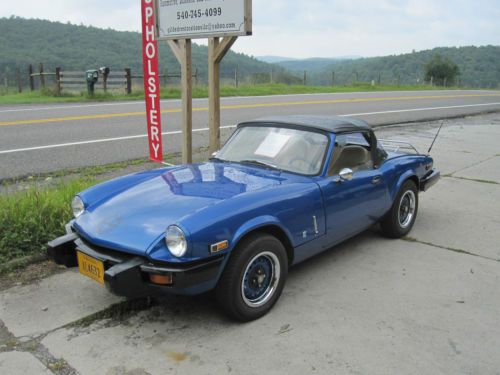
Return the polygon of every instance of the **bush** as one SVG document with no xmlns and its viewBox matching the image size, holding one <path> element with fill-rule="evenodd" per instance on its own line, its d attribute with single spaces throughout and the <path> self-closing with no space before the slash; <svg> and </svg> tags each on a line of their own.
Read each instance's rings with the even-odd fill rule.
<svg viewBox="0 0 500 375">
<path fill-rule="evenodd" d="M 75 194 L 94 184 L 95 180 L 87 178 L 65 182 L 61 182 L 50 188 L 33 187 L 26 191 L 0 196 L 0 264 L 15 258 L 43 253 L 46 249 L 47 242 L 65 233 L 64 226 L 72 217 L 70 205 L 72 199 Z"/>
</svg>

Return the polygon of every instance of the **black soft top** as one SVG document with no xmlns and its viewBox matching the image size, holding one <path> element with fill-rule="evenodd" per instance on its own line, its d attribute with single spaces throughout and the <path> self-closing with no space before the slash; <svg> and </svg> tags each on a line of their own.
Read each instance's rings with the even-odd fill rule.
<svg viewBox="0 0 500 375">
<path fill-rule="evenodd" d="M 348 117 L 330 116 L 300 115 L 293 115 L 289 116 L 279 116 L 267 117 L 245 122 L 239 124 L 238 127 L 242 126 L 263 124 L 281 124 L 322 130 L 334 133 L 338 133 L 371 130 L 370 126 L 364 121 Z"/>
</svg>

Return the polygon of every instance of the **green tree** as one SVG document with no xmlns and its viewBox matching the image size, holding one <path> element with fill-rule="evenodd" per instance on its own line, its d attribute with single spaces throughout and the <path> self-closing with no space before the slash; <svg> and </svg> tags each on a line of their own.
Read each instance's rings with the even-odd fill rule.
<svg viewBox="0 0 500 375">
<path fill-rule="evenodd" d="M 451 85 L 456 82 L 456 80 L 460 73 L 459 67 L 453 62 L 450 59 L 446 58 L 443 59 L 440 54 L 435 54 L 429 62 L 425 64 L 425 77 L 426 81 L 430 82 L 431 80 L 437 85 L 442 86 L 446 86 Z"/>
</svg>

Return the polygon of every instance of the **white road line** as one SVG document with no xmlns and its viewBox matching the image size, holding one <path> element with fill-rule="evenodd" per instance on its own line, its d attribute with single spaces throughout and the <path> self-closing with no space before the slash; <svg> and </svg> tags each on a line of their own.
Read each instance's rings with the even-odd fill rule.
<svg viewBox="0 0 500 375">
<path fill-rule="evenodd" d="M 118 141 L 130 140 L 132 139 L 147 138 L 147 134 L 121 137 L 107 138 L 92 140 L 68 143 L 33 147 L 0 151 L 0 154 L 7 154 L 32 151 L 65 147 L 99 143 Z M 500 105 L 500 102 L 496 103 L 489 103 L 454 106 L 420 108 L 399 110 L 394 110 L 374 112 L 356 113 L 339 115 L 339 117 L 369 116 L 373 115 L 412 112 L 438 110 L 463 108 L 487 106 Z M 173 135 L 182 134 L 182 131 L 178 130 L 178 131 L 163 132 L 162 135 Z M 193 132 L 201 132 L 208 131 L 208 128 L 200 128 L 196 129 L 193 129 Z M 228 126 L 221 126 L 221 129 L 228 129 L 236 127 L 236 125 L 232 125 Z"/>
<path fill-rule="evenodd" d="M 258 99 L 288 97 L 307 96 L 305 97 L 331 95 L 335 96 L 344 95 L 355 95 L 366 94 L 370 96 L 382 94 L 392 94 L 396 93 L 403 94 L 427 93 L 438 94 L 440 93 L 445 94 L 452 92 L 457 93 L 465 92 L 470 93 L 478 93 L 487 92 L 489 91 L 473 90 L 467 91 L 445 90 L 441 90 L 439 91 L 399 91 L 365 92 L 324 93 L 292 94 L 271 95 L 261 96 L 245 96 L 225 97 L 221 98 L 222 102 L 227 101 L 250 99 Z M 0 113 L 10 113 L 32 111 L 57 110 L 103 107 L 133 105 L 140 105 L 144 106 L 144 101 L 140 100 L 130 100 L 132 101 L 106 103 L 84 104 L 59 106 L 35 107 L 8 109 L 0 110 Z M 181 99 L 165 99 L 161 101 L 162 104 L 175 103 L 180 103 Z M 193 102 L 207 101 L 207 98 L 194 98 Z"/>
<path fill-rule="evenodd" d="M 399 110 L 395 110 L 375 112 L 357 113 L 353 114 L 349 114 L 339 115 L 339 117 L 364 116 L 374 115 L 381 114 L 385 114 L 398 113 L 409 112 L 428 111 L 433 110 L 452 109 L 463 108 L 474 107 L 489 106 L 496 105 L 500 105 L 500 102 L 496 103 L 491 103 L 473 104 L 469 105 L 449 106 L 438 107 L 422 108 L 411 109 Z"/>
<path fill-rule="evenodd" d="M 106 138 L 101 139 L 84 141 L 67 143 L 33 147 L 1 151 L 0 150 L 0 154 L 6 154 L 23 152 L 56 148 L 82 145 L 108 142 L 129 140 L 143 138 L 147 138 L 147 134 L 140 134 L 142 135 L 126 136 L 122 137 Z M 182 134 L 182 131 L 177 131 L 163 132 L 162 135 L 175 135 Z M 208 131 L 210 128 L 200 128 L 196 129 L 193 129 L 193 132 L 201 132 Z M 236 125 L 229 126 L 221 126 L 221 129 L 228 129 L 236 127 Z"/>
</svg>

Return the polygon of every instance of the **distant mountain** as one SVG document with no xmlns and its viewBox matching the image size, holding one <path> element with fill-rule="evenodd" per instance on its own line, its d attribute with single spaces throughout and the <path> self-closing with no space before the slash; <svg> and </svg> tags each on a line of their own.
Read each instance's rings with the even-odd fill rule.
<svg viewBox="0 0 500 375">
<path fill-rule="evenodd" d="M 360 56 L 346 56 L 331 58 L 312 58 L 302 59 L 286 57 L 276 56 L 257 56 L 256 59 L 265 62 L 269 63 L 276 64 L 292 71 L 316 70 L 344 61 L 349 60 L 353 60 L 361 58 Z"/>
<path fill-rule="evenodd" d="M 486 46 L 478 47 L 471 46 L 467 47 L 443 47 L 413 53 L 381 57 L 367 58 L 361 58 L 354 60 L 341 60 L 313 59 L 278 63 L 280 66 L 294 72 L 298 78 L 302 76 L 305 69 L 308 74 L 308 83 L 319 85 L 332 85 L 332 71 L 335 76 L 335 84 L 349 84 L 355 81 L 369 82 L 373 81 L 378 82 L 379 78 L 382 84 L 413 84 L 422 83 L 424 79 L 424 65 L 436 54 L 449 59 L 458 65 L 460 72 L 459 84 L 463 86 L 477 88 L 500 88 L 500 46 Z"/>
<path fill-rule="evenodd" d="M 18 66 L 26 83 L 28 64 L 45 63 L 45 71 L 54 71 L 57 66 L 64 70 L 79 71 L 107 66 L 113 71 L 122 70 L 127 67 L 131 68 L 133 75 L 142 74 L 141 34 L 136 32 L 121 32 L 110 29 L 105 29 L 34 19 L 25 19 L 17 17 L 0 18 L 0 79 L 2 79 L 6 71 L 10 81 L 14 82 L 15 70 Z M 246 55 L 229 51 L 221 65 L 221 80 L 234 81 L 236 67 L 239 72 L 240 81 L 256 82 L 269 81 L 270 72 L 273 71 L 275 80 L 290 82 L 291 76 L 282 68 L 268 64 Z M 208 66 L 207 47 L 193 44 L 193 70 L 198 70 L 200 82 L 207 82 Z M 160 43 L 160 70 L 178 74 L 181 68 L 166 43 Z"/>
<path fill-rule="evenodd" d="M 358 57 L 340 57 L 338 58 L 313 58 L 298 60 L 283 61 L 278 63 L 278 65 L 287 69 L 291 71 L 297 72 L 310 71 L 322 70 L 340 63 L 353 60 Z"/>
<path fill-rule="evenodd" d="M 256 56 L 255 58 L 260 61 L 273 64 L 278 63 L 297 60 L 296 59 L 287 57 L 277 56 L 270 55 L 266 56 Z"/>
</svg>

